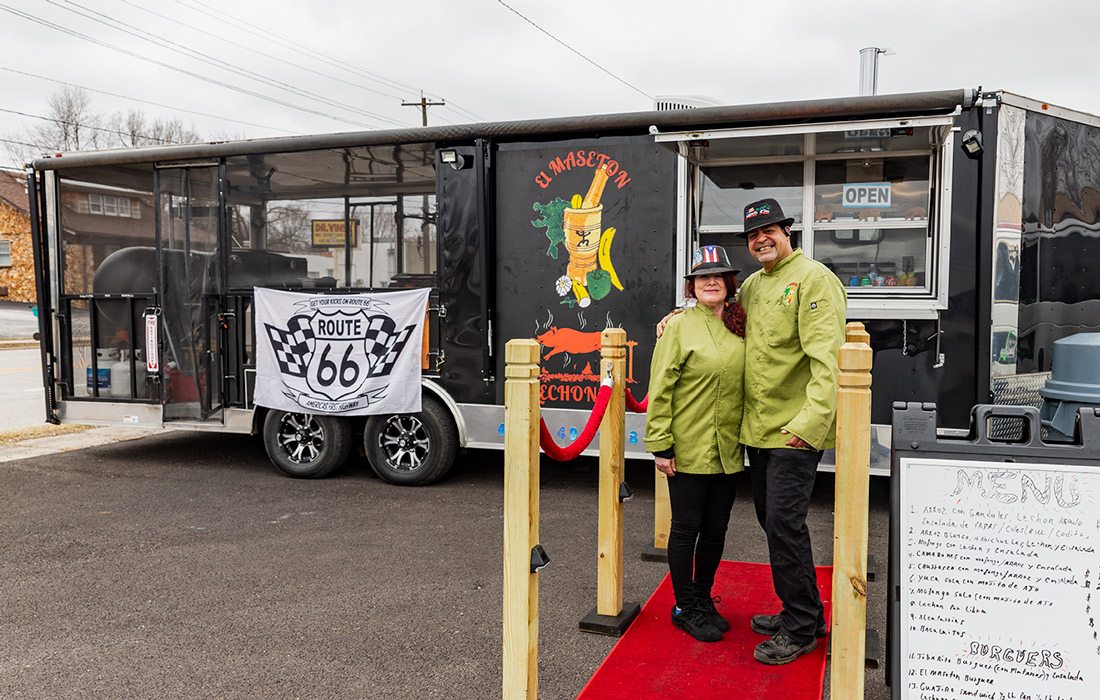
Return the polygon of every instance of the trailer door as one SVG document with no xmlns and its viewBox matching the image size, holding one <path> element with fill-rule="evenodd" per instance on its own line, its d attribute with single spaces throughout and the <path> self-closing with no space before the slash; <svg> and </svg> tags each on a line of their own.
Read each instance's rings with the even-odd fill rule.
<svg viewBox="0 0 1100 700">
<path fill-rule="evenodd" d="M 222 278 L 225 271 L 221 197 L 221 165 L 211 164 L 158 167 L 156 181 L 158 229 L 158 264 L 160 277 L 163 354 L 161 359 L 164 385 L 164 421 L 221 420 L 223 371 L 221 333 L 224 286 Z"/>
</svg>

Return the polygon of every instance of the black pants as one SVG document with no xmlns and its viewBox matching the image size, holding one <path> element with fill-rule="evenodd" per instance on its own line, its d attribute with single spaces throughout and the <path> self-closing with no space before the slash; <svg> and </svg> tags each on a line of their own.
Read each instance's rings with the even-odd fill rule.
<svg viewBox="0 0 1100 700">
<path fill-rule="evenodd" d="M 668 479 L 672 519 L 667 551 L 670 574 L 677 604 L 681 609 L 691 604 L 697 597 L 710 597 L 716 571 L 723 553 L 726 532 L 736 494 L 737 474 L 702 475 L 678 473 Z"/>
<path fill-rule="evenodd" d="M 763 449 L 747 447 L 750 475 L 757 518 L 767 537 L 774 589 L 782 604 L 780 627 L 796 642 L 807 643 L 814 638 L 816 628 L 824 622 L 823 607 L 817 585 L 809 532 L 806 523 L 812 489 L 822 452 L 791 449 Z"/>
</svg>

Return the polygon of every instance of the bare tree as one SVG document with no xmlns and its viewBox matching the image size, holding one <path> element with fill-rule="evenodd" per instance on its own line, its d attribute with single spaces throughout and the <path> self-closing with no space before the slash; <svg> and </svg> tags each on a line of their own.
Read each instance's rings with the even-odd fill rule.
<svg viewBox="0 0 1100 700">
<path fill-rule="evenodd" d="M 33 136 L 36 141 L 60 150 L 77 150 L 102 147 L 102 118 L 92 112 L 90 99 L 85 91 L 78 88 L 64 86 L 61 91 L 50 96 L 48 103 L 49 108 L 48 115 L 50 121 L 33 129 Z"/>
<path fill-rule="evenodd" d="M 311 212 L 306 208 L 289 201 L 278 205 L 270 205 L 267 210 L 267 249 L 283 252 L 305 252 L 309 250 L 311 245 Z"/>
<path fill-rule="evenodd" d="M 203 140 L 198 132 L 177 118 L 150 120 L 143 112 L 131 110 L 124 114 L 119 112 L 106 116 L 95 112 L 87 92 L 79 88 L 67 86 L 49 97 L 46 118 L 42 123 L 6 137 L 8 141 L 19 142 L 5 144 L 9 154 L 16 162 L 25 162 L 46 151 L 67 151 L 180 143 L 190 143 Z"/>
</svg>

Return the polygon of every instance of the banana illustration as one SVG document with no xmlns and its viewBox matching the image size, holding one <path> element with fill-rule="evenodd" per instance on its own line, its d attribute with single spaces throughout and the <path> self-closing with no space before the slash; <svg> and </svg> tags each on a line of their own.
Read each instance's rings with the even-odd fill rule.
<svg viewBox="0 0 1100 700">
<path fill-rule="evenodd" d="M 612 285 L 622 292 L 624 288 L 613 266 L 610 256 L 610 247 L 616 231 L 615 227 L 609 227 L 603 234 L 599 242 L 598 255 L 599 266 L 609 274 Z"/>
<path fill-rule="evenodd" d="M 575 209 L 580 208 L 583 200 L 579 194 L 574 194 L 571 200 L 570 206 Z"/>
<path fill-rule="evenodd" d="M 591 299 L 586 289 L 580 284 L 575 279 L 572 283 L 572 288 L 575 295 L 581 308 L 587 308 L 591 303 Z"/>
</svg>

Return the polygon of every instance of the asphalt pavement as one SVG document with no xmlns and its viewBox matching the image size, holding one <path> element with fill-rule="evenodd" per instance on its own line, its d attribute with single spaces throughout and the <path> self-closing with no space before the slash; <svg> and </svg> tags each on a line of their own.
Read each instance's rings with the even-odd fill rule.
<svg viewBox="0 0 1100 700">
<path fill-rule="evenodd" d="M 434 487 L 404 488 L 384 484 L 361 465 L 325 480 L 293 480 L 275 473 L 257 440 L 245 436 L 172 432 L 130 441 L 0 464 L 5 483 L 0 500 L 0 531 L 4 532 L 0 577 L 5 582 L 4 613 L 0 618 L 0 698 L 29 698 L 426 698 L 500 698 L 501 628 L 502 456 L 479 450 L 462 456 L 451 476 Z M 545 461 L 541 471 L 541 540 L 552 561 L 540 575 L 540 698 L 574 698 L 611 648 L 615 639 L 579 633 L 576 623 L 596 604 L 596 460 L 583 459 L 565 465 Z M 627 476 L 637 495 L 626 506 L 625 599 L 643 603 L 668 570 L 663 564 L 639 560 L 652 535 L 652 465 L 628 463 Z M 766 545 L 755 519 L 745 481 L 731 520 L 726 558 L 766 562 Z M 820 474 L 809 519 L 819 565 L 831 562 L 833 477 Z M 870 551 L 885 563 L 888 499 L 886 481 L 873 481 Z M 885 577 L 883 571 L 869 589 L 870 625 L 884 632 Z M 867 670 L 867 698 L 887 699 L 881 670 Z"/>
</svg>

